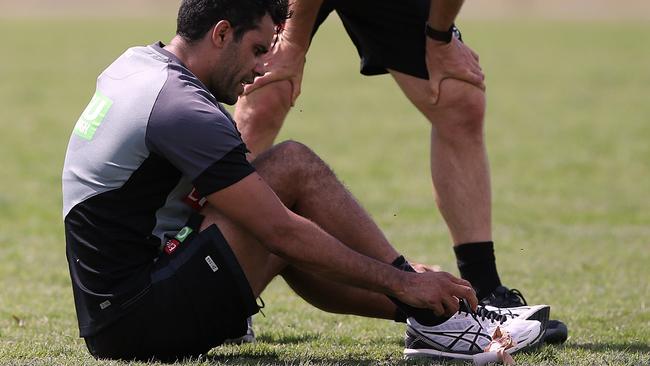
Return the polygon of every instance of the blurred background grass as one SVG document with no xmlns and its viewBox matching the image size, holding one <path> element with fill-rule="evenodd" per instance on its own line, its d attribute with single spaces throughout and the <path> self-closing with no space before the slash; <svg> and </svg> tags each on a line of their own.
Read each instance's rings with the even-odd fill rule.
<svg viewBox="0 0 650 366">
<path fill-rule="evenodd" d="M 643 12 L 645 1 L 615 2 L 595 1 L 576 12 L 576 2 L 565 2 L 565 12 L 550 11 L 559 2 L 521 1 L 514 7 L 510 1 L 475 1 L 467 2 L 467 16 L 459 22 L 467 42 L 479 53 L 488 77 L 487 135 L 493 175 L 495 238 L 500 276 L 506 285 L 521 288 L 529 301 L 553 304 L 553 314 L 569 324 L 571 336 L 565 347 L 545 347 L 539 352 L 517 357 L 523 364 L 650 364 L 650 313 L 648 309 L 650 262 L 650 107 L 648 99 L 650 80 L 650 27 Z M 173 37 L 176 1 L 130 3 L 127 15 L 123 3 L 23 1 L 19 3 L 0 0 L 0 33 L 5 35 L 0 66 L 0 164 L 5 175 L 0 192 L 0 364 L 93 364 L 77 334 L 62 231 L 60 173 L 70 130 L 94 91 L 94 78 L 128 47 Z M 333 16 L 318 34 L 308 58 L 303 93 L 280 136 L 305 142 L 325 158 L 380 224 L 394 244 L 408 256 L 456 272 L 446 228 L 433 203 L 428 170 L 428 124 L 406 100 L 389 77 L 360 77 L 357 56 L 337 19 Z M 402 326 L 385 322 L 324 314 L 303 303 L 280 281 L 273 282 L 265 296 L 267 317 L 256 316 L 259 344 L 215 349 L 206 363 L 242 363 L 391 364 L 400 362 Z M 607 3 L 611 6 L 597 16 L 585 16 Z"/>
</svg>

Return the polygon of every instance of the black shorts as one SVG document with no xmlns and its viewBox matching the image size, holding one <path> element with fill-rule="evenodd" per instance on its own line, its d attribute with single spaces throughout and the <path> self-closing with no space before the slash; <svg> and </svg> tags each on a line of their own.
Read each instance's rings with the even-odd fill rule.
<svg viewBox="0 0 650 366">
<path fill-rule="evenodd" d="M 97 358 L 132 360 L 147 360 L 154 359 L 169 361 L 202 355 L 225 340 L 244 335 L 247 329 L 246 319 L 259 310 L 249 284 L 240 266 L 225 239 L 216 226 L 212 225 L 198 234 L 192 234 L 171 255 L 161 254 L 151 274 L 152 285 L 148 293 L 133 306 L 130 312 L 95 335 L 85 338 L 90 353 Z"/>
<path fill-rule="evenodd" d="M 423 79 L 428 79 L 428 74 L 425 62 L 425 39 L 424 28 L 429 15 L 430 0 L 407 0 L 403 1 L 391 0 L 325 0 L 317 17 L 313 34 L 332 11 L 337 12 L 346 30 L 357 49 L 361 60 L 361 73 L 365 75 L 387 74 L 387 69 L 391 69 Z"/>
</svg>

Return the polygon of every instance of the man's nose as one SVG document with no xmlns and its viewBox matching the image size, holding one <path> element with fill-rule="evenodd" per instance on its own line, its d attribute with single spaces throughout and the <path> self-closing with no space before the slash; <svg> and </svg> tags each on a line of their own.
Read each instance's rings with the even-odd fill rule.
<svg viewBox="0 0 650 366">
<path fill-rule="evenodd" d="M 253 71 L 256 77 L 259 76 L 261 76 L 266 72 L 268 64 L 269 63 L 265 62 L 263 58 L 261 58 L 256 62 L 254 70 Z"/>
</svg>

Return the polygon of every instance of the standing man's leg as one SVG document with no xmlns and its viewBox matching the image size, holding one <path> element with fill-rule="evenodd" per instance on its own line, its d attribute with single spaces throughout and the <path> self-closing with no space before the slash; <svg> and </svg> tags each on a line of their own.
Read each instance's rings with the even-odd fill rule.
<svg viewBox="0 0 650 366">
<path fill-rule="evenodd" d="M 235 111 L 234 118 L 238 123 L 238 127 L 248 148 L 255 157 L 270 148 L 278 134 L 291 107 L 291 92 L 292 88 L 290 82 L 285 80 L 272 83 L 258 89 L 246 96 L 241 96 L 237 102 Z"/>
<path fill-rule="evenodd" d="M 490 175 L 484 135 L 485 93 L 478 88 L 462 81 L 448 79 L 442 82 L 440 97 L 437 103 L 433 104 L 428 81 L 391 70 L 391 74 L 410 101 L 421 111 L 431 124 L 431 174 L 436 202 L 449 228 L 462 277 L 470 281 L 477 290 L 479 300 L 488 295 L 501 284 L 496 268 L 492 239 L 491 224 L 491 198 Z"/>
</svg>

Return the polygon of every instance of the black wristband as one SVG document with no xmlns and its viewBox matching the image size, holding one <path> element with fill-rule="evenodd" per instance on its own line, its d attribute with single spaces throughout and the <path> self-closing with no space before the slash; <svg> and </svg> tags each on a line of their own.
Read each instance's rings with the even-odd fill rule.
<svg viewBox="0 0 650 366">
<path fill-rule="evenodd" d="M 425 25 L 425 32 L 426 36 L 434 40 L 446 43 L 450 43 L 454 35 L 455 27 L 453 23 L 448 30 L 443 32 L 435 30 L 430 26 L 428 22 Z"/>
</svg>

